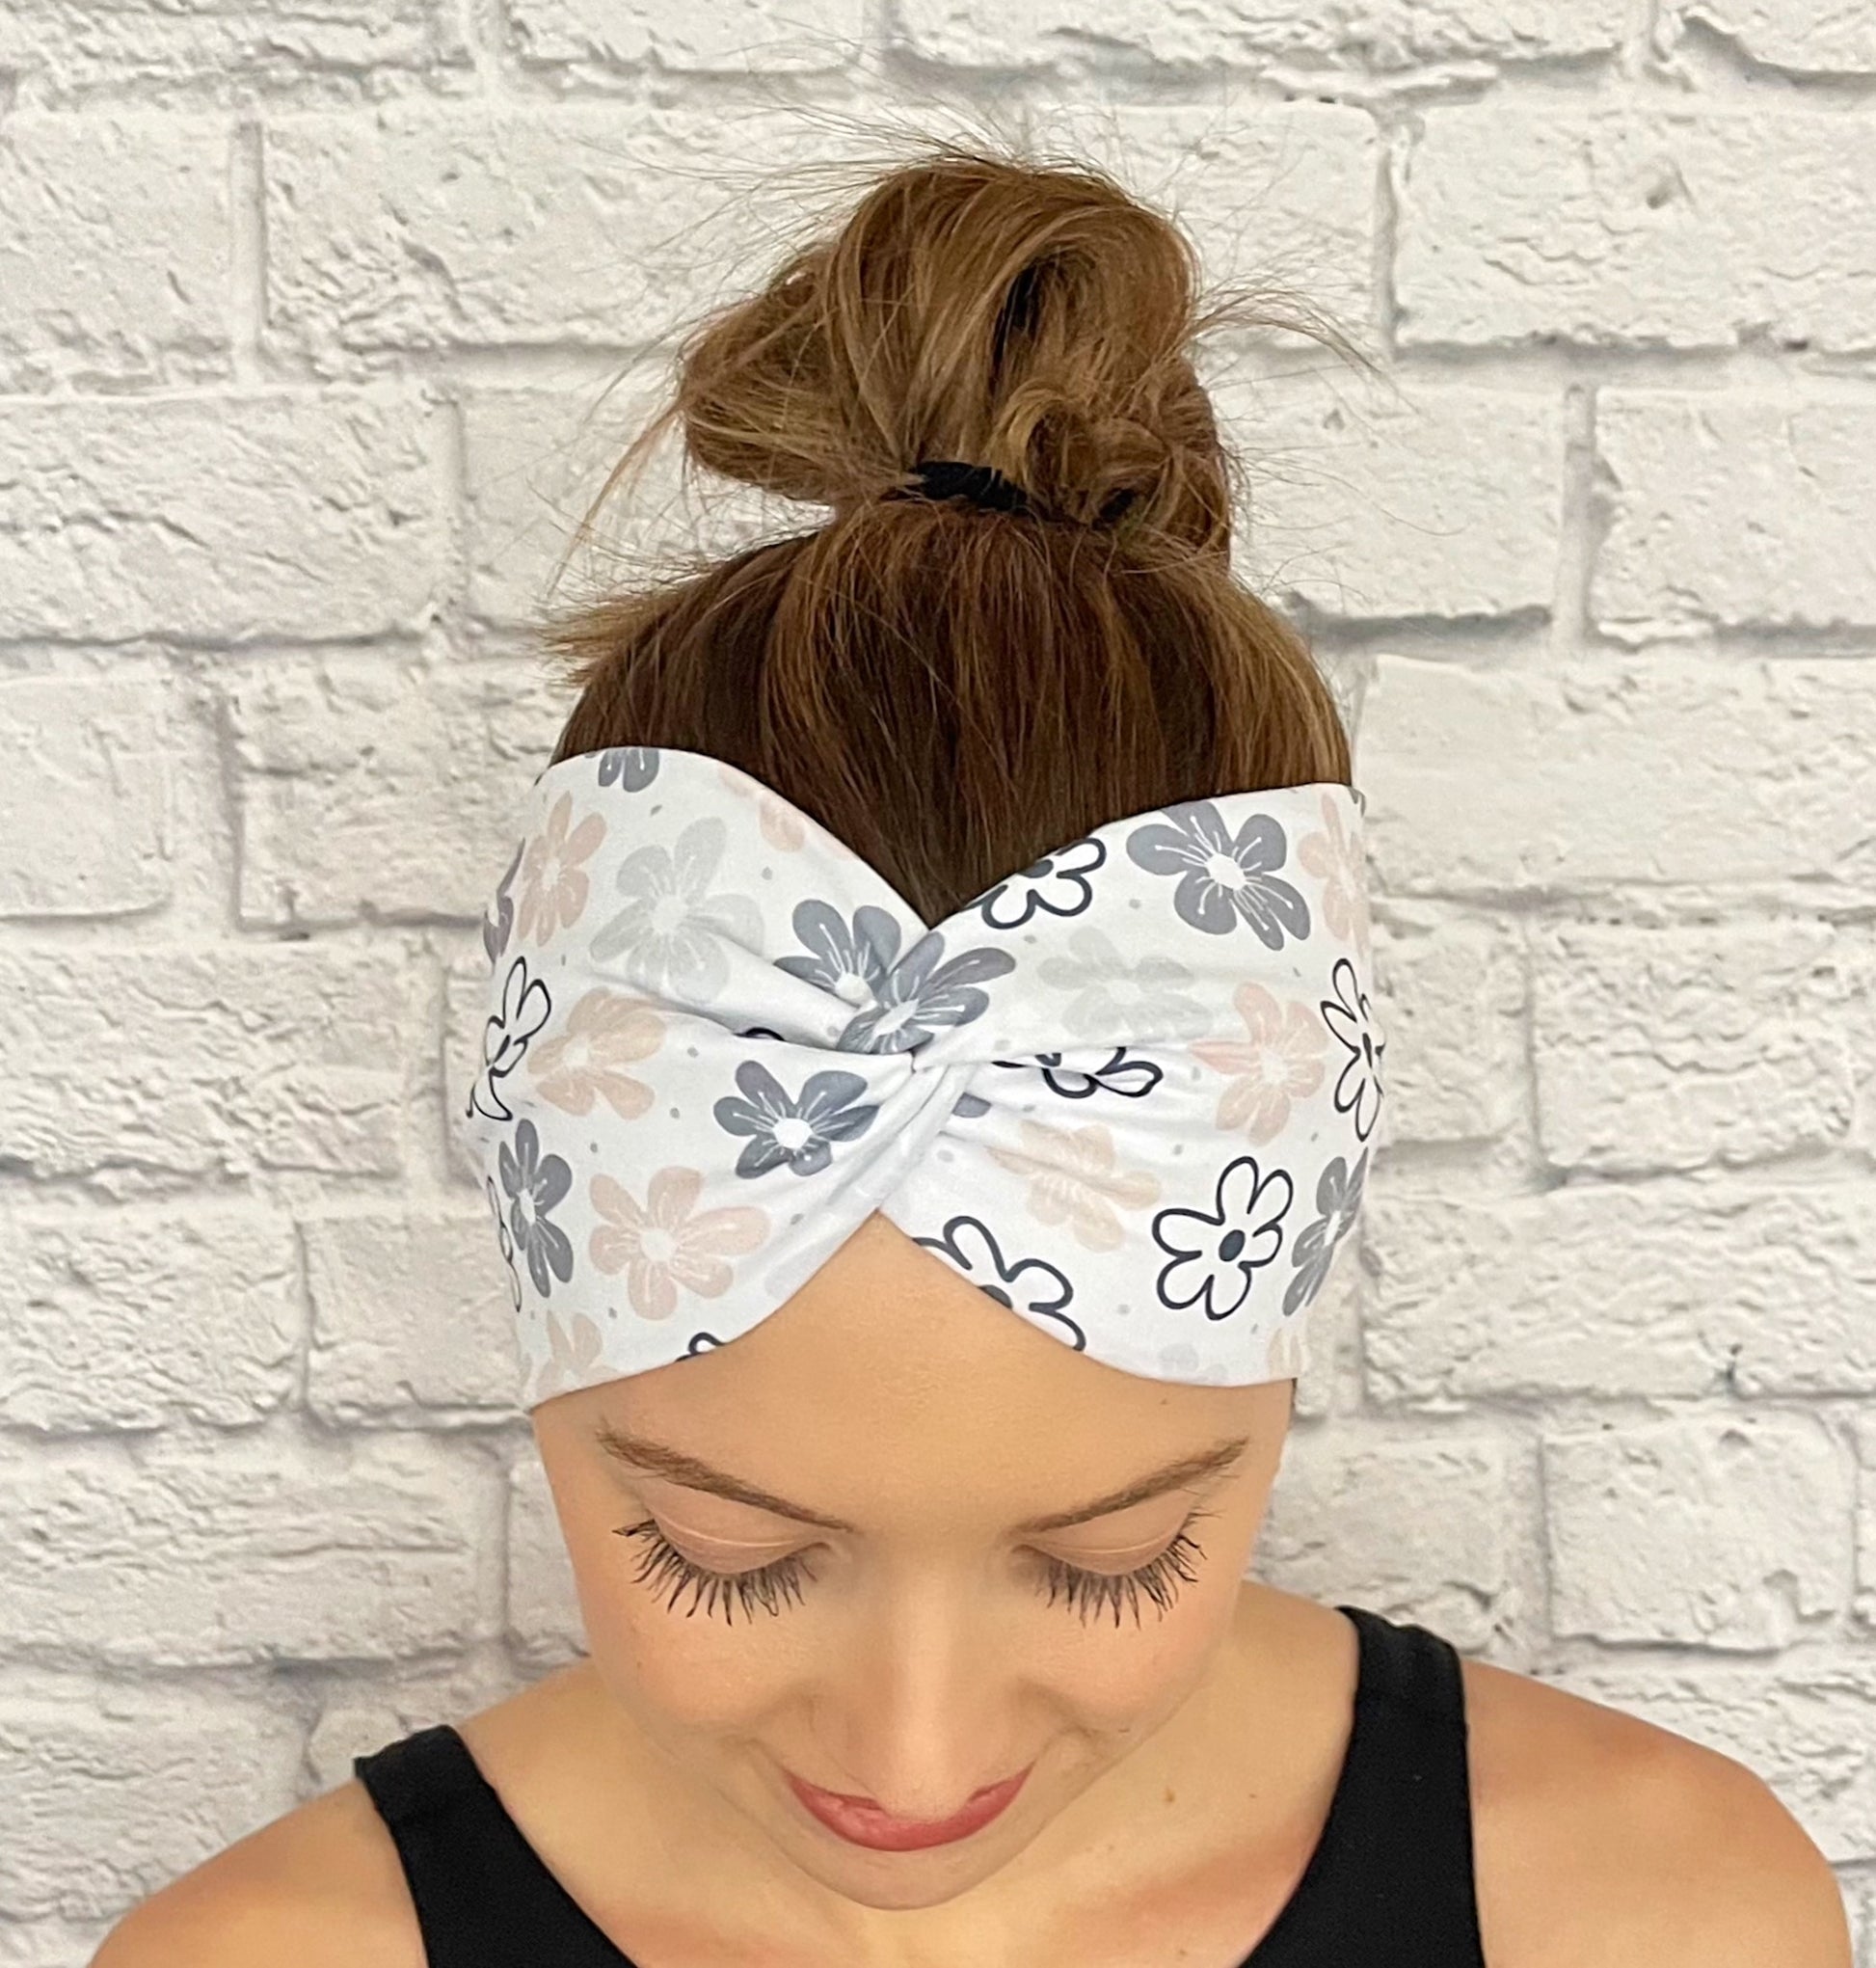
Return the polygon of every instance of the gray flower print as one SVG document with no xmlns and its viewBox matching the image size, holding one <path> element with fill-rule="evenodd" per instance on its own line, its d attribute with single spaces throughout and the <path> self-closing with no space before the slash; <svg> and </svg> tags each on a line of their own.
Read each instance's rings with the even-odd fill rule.
<svg viewBox="0 0 1876 1968">
<path fill-rule="evenodd" d="M 507 945 L 515 918 L 515 907 L 511 892 L 513 882 L 527 846 L 524 840 L 516 849 L 514 856 L 496 887 L 493 915 L 485 915 L 482 925 L 482 939 L 492 973 Z"/>
<path fill-rule="evenodd" d="M 618 783 L 627 792 L 639 792 L 652 783 L 658 769 L 659 752 L 657 747 L 611 747 L 601 751 L 596 769 L 597 782 L 601 787 Z"/>
<path fill-rule="evenodd" d="M 832 1143 L 853 1140 L 866 1131 L 877 1114 L 877 1105 L 853 1105 L 869 1089 L 860 1075 L 844 1070 L 819 1070 L 808 1076 L 798 1101 L 791 1097 L 764 1065 L 746 1060 L 737 1068 L 736 1079 L 744 1098 L 726 1096 L 715 1101 L 712 1111 L 719 1125 L 728 1133 L 752 1137 L 737 1158 L 736 1173 L 753 1178 L 784 1165 L 802 1176 L 817 1174 L 829 1165 Z"/>
<path fill-rule="evenodd" d="M 1071 956 L 1049 956 L 1034 966 L 1034 977 L 1055 989 L 1074 994 L 1059 1015 L 1066 1030 L 1092 1042 L 1139 1041 L 1145 1034 L 1175 1038 L 1197 1036 L 1208 1028 L 1209 1014 L 1203 1005 L 1186 992 L 1193 974 L 1174 958 L 1152 951 L 1138 956 L 1124 953 L 1105 931 L 1085 924 L 1070 931 L 1066 939 Z"/>
<path fill-rule="evenodd" d="M 901 930 L 897 919 L 883 908 L 864 904 L 857 909 L 851 925 L 825 900 L 808 900 L 797 904 L 791 919 L 794 934 L 811 955 L 776 957 L 775 966 L 791 976 L 804 980 L 856 1007 L 871 1003 L 897 961 Z"/>
<path fill-rule="evenodd" d="M 486 1020 L 483 1038 L 484 1065 L 471 1088 L 465 1118 L 476 1116 L 505 1121 L 514 1119 L 496 1083 L 518 1066 L 531 1039 L 547 1022 L 551 1010 L 551 997 L 544 982 L 530 974 L 525 957 L 516 957 L 504 980 L 499 1010 Z"/>
<path fill-rule="evenodd" d="M 1066 1276 L 1047 1260 L 1032 1257 L 1007 1262 L 990 1227 L 966 1213 L 949 1219 L 940 1237 L 915 1237 L 915 1242 L 941 1254 L 997 1303 L 1050 1322 L 1076 1351 L 1085 1351 L 1085 1336 L 1082 1328 L 1061 1309 L 1073 1298 L 1073 1285 Z"/>
<path fill-rule="evenodd" d="M 515 1245 L 523 1253 L 535 1289 L 544 1298 L 550 1294 L 549 1272 L 564 1284 L 572 1278 L 573 1248 L 565 1232 L 549 1219 L 549 1212 L 570 1192 L 572 1178 L 569 1164 L 556 1154 L 542 1155 L 537 1131 L 532 1120 L 524 1118 L 517 1125 L 513 1148 L 505 1142 L 498 1146 L 497 1164 L 502 1188 L 509 1200 L 509 1224 Z"/>
<path fill-rule="evenodd" d="M 1336 1156 L 1324 1168 L 1317 1184 L 1316 1204 L 1322 1215 L 1297 1237 L 1291 1256 L 1296 1272 L 1285 1293 L 1282 1309 L 1287 1316 L 1310 1303 L 1319 1292 L 1330 1269 L 1338 1246 L 1358 1218 L 1365 1182 L 1367 1155 L 1365 1148 L 1352 1174 L 1342 1157 Z"/>
<path fill-rule="evenodd" d="M 1059 917 L 1077 916 L 1090 906 L 1093 890 L 1088 876 L 1106 861 L 1106 845 L 1099 840 L 1086 838 L 1052 852 L 986 892 L 974 905 L 985 923 L 993 929 L 1011 930 L 1025 926 L 1038 910 Z"/>
<path fill-rule="evenodd" d="M 1282 826 L 1272 815 L 1251 813 L 1233 836 L 1211 800 L 1192 800 L 1164 809 L 1165 820 L 1142 827 L 1128 836 L 1128 856 L 1148 873 L 1179 876 L 1173 908 L 1190 926 L 1211 934 L 1226 934 L 1245 923 L 1270 950 L 1280 950 L 1286 933 L 1300 940 L 1310 933 L 1308 903 L 1297 888 L 1274 873 L 1285 861 L 1288 847 Z"/>
<path fill-rule="evenodd" d="M 1333 1098 L 1337 1112 L 1353 1114 L 1357 1137 L 1365 1143 L 1374 1128 L 1382 1095 L 1380 1071 L 1385 1042 L 1378 1042 L 1368 996 L 1360 990 L 1353 965 L 1344 957 L 1333 965 L 1330 982 L 1335 997 L 1320 1001 L 1320 1010 L 1332 1035 L 1349 1054 L 1336 1082 Z"/>
<path fill-rule="evenodd" d="M 1161 1271 L 1157 1285 L 1163 1304 L 1179 1310 L 1202 1302 L 1208 1319 L 1221 1319 L 1238 1310 L 1251 1292 L 1253 1270 L 1274 1260 L 1282 1241 L 1281 1221 L 1293 1200 L 1293 1178 L 1279 1167 L 1261 1172 L 1255 1157 L 1245 1155 L 1228 1164 L 1218 1178 L 1214 1213 L 1181 1208 L 1163 1209 L 1153 1220 L 1154 1240 L 1176 1260 Z"/>
<path fill-rule="evenodd" d="M 496 1193 L 493 1176 L 485 1173 L 485 1193 L 496 1227 L 499 1251 L 505 1267 L 512 1308 L 519 1313 L 522 1296 L 520 1281 L 514 1263 L 514 1241 L 503 1214 L 500 1200 Z"/>
<path fill-rule="evenodd" d="M 758 949 L 762 939 L 761 916 L 753 897 L 737 892 L 712 892 L 712 883 L 727 844 L 727 828 L 720 819 L 707 816 L 687 824 L 672 849 L 651 843 L 633 849 L 617 867 L 613 885 L 629 905 L 600 930 L 589 947 L 594 960 L 606 963 L 624 956 L 626 977 L 639 987 L 707 1003 L 720 995 L 729 976 L 724 943 Z"/>
<path fill-rule="evenodd" d="M 932 930 L 922 937 L 877 986 L 875 1003 L 851 1020 L 836 1040 L 839 1049 L 871 1052 L 912 1051 L 928 1041 L 938 1028 L 960 1026 L 982 1016 L 990 1001 L 976 984 L 1013 971 L 1016 959 L 1005 952 L 984 948 L 970 950 L 943 962 L 944 932 Z"/>
</svg>

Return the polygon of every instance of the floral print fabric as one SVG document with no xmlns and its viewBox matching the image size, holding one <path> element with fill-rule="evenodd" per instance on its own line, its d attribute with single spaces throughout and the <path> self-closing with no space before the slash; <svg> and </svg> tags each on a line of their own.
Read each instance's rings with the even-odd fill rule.
<svg viewBox="0 0 1876 1968">
<path fill-rule="evenodd" d="M 535 776 L 520 839 L 482 927 L 490 971 L 481 1060 L 465 1109 L 521 1330 L 526 1405 L 728 1344 L 786 1302 L 875 1209 L 947 1266 L 1044 1333 L 1124 1371 L 1170 1382 L 1243 1384 L 1296 1377 L 1309 1361 L 1306 1314 L 1357 1219 L 1383 1096 L 1383 1041 L 1372 1008 L 1360 792 L 1328 782 L 1198 799 L 1111 822 L 1011 875 L 929 930 L 878 873 L 809 817 L 730 764 L 675 748 L 618 748 L 566 759 Z"/>
</svg>

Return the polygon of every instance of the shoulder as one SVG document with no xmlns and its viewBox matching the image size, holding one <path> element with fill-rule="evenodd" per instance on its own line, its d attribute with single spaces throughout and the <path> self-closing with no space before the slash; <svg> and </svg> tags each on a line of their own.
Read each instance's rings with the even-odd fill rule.
<svg viewBox="0 0 1876 1968">
<path fill-rule="evenodd" d="M 1463 1661 L 1481 1930 L 1489 1968 L 1624 1968 L 1641 1959 L 1657 1968 L 1851 1968 L 1851 1943 L 1840 1888 L 1825 1856 L 1769 1786 L 1746 1766 L 1683 1736 L 1528 1677 L 1468 1658 Z"/>
<path fill-rule="evenodd" d="M 261 1960 L 276 1968 L 423 1968 L 425 1954 L 394 1845 L 363 1788 L 355 1778 L 272 1821 L 180 1877 L 132 1909 L 110 1932 L 91 1968 L 248 1968 Z"/>
</svg>

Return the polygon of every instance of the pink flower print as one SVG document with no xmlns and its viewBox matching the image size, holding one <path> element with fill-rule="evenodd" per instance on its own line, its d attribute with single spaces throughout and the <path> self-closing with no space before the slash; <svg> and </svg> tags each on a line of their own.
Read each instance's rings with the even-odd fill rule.
<svg viewBox="0 0 1876 1968">
<path fill-rule="evenodd" d="M 760 829 L 765 841 L 778 851 L 792 852 L 800 850 L 806 843 L 807 831 L 800 811 L 740 770 L 719 762 L 718 777 L 723 785 L 739 797 L 754 799 L 757 805 Z"/>
<path fill-rule="evenodd" d="M 1194 1042 L 1191 1050 L 1206 1065 L 1230 1077 L 1219 1102 L 1215 1123 L 1223 1132 L 1243 1130 L 1254 1145 L 1270 1143 L 1287 1125 L 1293 1100 L 1314 1092 L 1323 1081 L 1327 1039 L 1322 1025 L 1307 1006 L 1279 1002 L 1267 988 L 1246 981 L 1235 989 L 1233 1001 L 1247 1029 L 1246 1040 L 1210 1039 Z"/>
<path fill-rule="evenodd" d="M 1087 1250 L 1114 1250 L 1125 1240 L 1126 1231 L 1112 1205 L 1139 1210 L 1158 1200 L 1161 1186 L 1150 1173 L 1117 1169 L 1113 1137 L 1107 1127 L 1096 1123 L 1064 1132 L 1026 1119 L 1019 1126 L 1024 1146 L 1019 1150 L 992 1147 L 987 1151 L 1000 1166 L 1031 1178 L 1026 1202 L 1031 1215 L 1045 1225 L 1070 1224 L 1079 1242 Z"/>
<path fill-rule="evenodd" d="M 536 1404 L 554 1394 L 586 1386 L 589 1373 L 599 1364 L 603 1339 L 596 1324 L 584 1314 L 575 1314 L 565 1330 L 550 1311 L 547 1323 L 551 1357 L 540 1367 L 531 1397 Z"/>
<path fill-rule="evenodd" d="M 1322 916 L 1333 934 L 1351 943 L 1365 961 L 1370 950 L 1370 918 L 1358 840 L 1346 830 L 1338 805 L 1326 795 L 1321 801 L 1325 830 L 1305 836 L 1298 843 L 1298 863 L 1324 882 L 1321 903 Z"/>
<path fill-rule="evenodd" d="M 652 1320 L 667 1318 L 676 1308 L 680 1287 L 702 1297 L 718 1297 L 730 1286 L 734 1271 L 721 1254 L 751 1252 L 764 1241 L 769 1226 L 764 1210 L 739 1205 L 692 1214 L 704 1181 L 700 1170 L 675 1166 L 662 1169 L 651 1178 L 644 1208 L 619 1181 L 602 1173 L 592 1177 L 589 1194 L 596 1211 L 606 1220 L 592 1231 L 588 1252 L 595 1266 L 609 1274 L 626 1273 L 628 1296 L 637 1315 Z"/>
<path fill-rule="evenodd" d="M 630 1120 L 644 1115 L 655 1097 L 651 1088 L 624 1070 L 626 1066 L 658 1050 L 666 1026 L 646 1001 L 602 987 L 587 992 L 577 1001 L 559 1034 L 530 1050 L 526 1060 L 542 1098 L 571 1115 L 585 1116 L 592 1110 L 596 1096 L 604 1098 L 615 1114 Z"/>
<path fill-rule="evenodd" d="M 780 852 L 799 851 L 806 843 L 807 831 L 799 812 L 771 794 L 764 794 L 758 800 L 759 823 L 764 838 Z"/>
<path fill-rule="evenodd" d="M 1268 1378 L 1272 1380 L 1299 1380 L 1307 1366 L 1300 1326 L 1292 1324 L 1278 1328 L 1271 1336 L 1268 1352 Z"/>
<path fill-rule="evenodd" d="M 606 836 L 605 822 L 597 813 L 588 813 L 569 836 L 568 830 L 572 808 L 572 795 L 563 792 L 543 829 L 528 841 L 523 860 L 517 921 L 518 935 L 544 944 L 560 929 L 573 928 L 585 908 L 589 891 L 588 874 L 579 864 L 590 858 Z"/>
</svg>

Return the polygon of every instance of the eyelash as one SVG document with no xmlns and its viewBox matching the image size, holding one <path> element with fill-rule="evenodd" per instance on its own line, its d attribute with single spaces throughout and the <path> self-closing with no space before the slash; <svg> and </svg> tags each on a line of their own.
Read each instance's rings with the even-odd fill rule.
<svg viewBox="0 0 1876 1968">
<path fill-rule="evenodd" d="M 703 1604 L 707 1612 L 734 1625 L 736 1605 L 750 1619 L 757 1604 L 774 1616 L 790 1599 L 800 1604 L 802 1583 L 816 1578 L 803 1553 L 794 1553 L 751 1571 L 729 1575 L 710 1571 L 690 1561 L 665 1538 L 655 1519 L 615 1530 L 620 1537 L 644 1539 L 647 1547 L 635 1577 L 672 1586 L 667 1611 L 688 1586 L 693 1595 L 687 1618 Z M 1162 1618 L 1185 1584 L 1197 1577 L 1188 1566 L 1192 1556 L 1203 1557 L 1205 1550 L 1187 1534 L 1193 1523 L 1216 1513 L 1194 1508 L 1166 1550 L 1141 1567 L 1116 1576 L 1092 1572 L 1038 1552 L 1052 1605 L 1060 1598 L 1072 1608 L 1079 1606 L 1084 1624 L 1103 1607 L 1111 1608 L 1117 1629 L 1123 1598 L 1133 1610 L 1138 1627 L 1141 1593 L 1159 1607 Z"/>
</svg>

